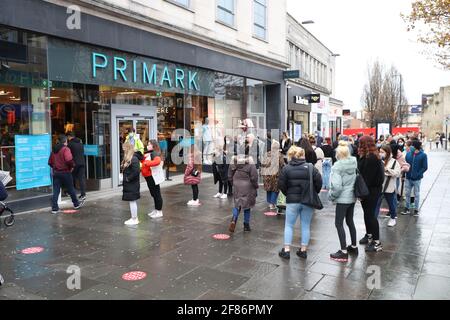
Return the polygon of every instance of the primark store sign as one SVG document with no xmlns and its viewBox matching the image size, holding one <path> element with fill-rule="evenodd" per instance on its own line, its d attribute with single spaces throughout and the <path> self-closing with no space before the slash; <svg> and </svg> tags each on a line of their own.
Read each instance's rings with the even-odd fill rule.
<svg viewBox="0 0 450 320">
<path fill-rule="evenodd" d="M 113 86 L 117 87 L 132 88 L 206 96 L 214 97 L 214 72 L 194 67 L 172 63 L 154 59 L 76 43 L 49 38 L 48 57 L 49 80 Z"/>
</svg>

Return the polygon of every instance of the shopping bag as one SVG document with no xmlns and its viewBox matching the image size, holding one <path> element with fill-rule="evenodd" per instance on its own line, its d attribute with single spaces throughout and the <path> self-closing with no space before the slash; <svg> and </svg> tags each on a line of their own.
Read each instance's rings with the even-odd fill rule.
<svg viewBox="0 0 450 320">
<path fill-rule="evenodd" d="M 281 208 L 285 208 L 286 206 L 286 199 L 285 195 L 281 192 L 280 191 L 277 199 L 277 207 Z"/>
<path fill-rule="evenodd" d="M 161 162 L 160 165 L 156 166 L 151 168 L 152 174 L 152 176 L 155 182 L 155 185 L 158 185 L 164 182 L 165 180 L 165 176 L 163 168 L 163 162 Z"/>
</svg>

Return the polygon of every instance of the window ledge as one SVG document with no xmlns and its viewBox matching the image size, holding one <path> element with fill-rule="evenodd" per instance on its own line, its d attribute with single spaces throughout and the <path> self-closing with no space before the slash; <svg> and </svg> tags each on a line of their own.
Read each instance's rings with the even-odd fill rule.
<svg viewBox="0 0 450 320">
<path fill-rule="evenodd" d="M 195 13 L 195 11 L 189 7 L 183 6 L 185 5 L 180 4 L 173 0 L 163 0 L 178 7 L 184 9 L 193 13 Z"/>
<path fill-rule="evenodd" d="M 234 26 L 228 24 L 217 19 L 214 21 L 219 24 L 234 30 L 237 31 L 239 30 Z"/>
<path fill-rule="evenodd" d="M 269 43 L 268 40 L 265 39 L 257 36 L 255 35 L 251 36 L 255 39 L 259 40 L 268 44 Z"/>
</svg>

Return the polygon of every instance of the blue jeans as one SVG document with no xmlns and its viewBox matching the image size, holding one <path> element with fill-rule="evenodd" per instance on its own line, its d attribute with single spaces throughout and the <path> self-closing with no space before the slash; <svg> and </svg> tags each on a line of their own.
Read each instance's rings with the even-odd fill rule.
<svg viewBox="0 0 450 320">
<path fill-rule="evenodd" d="M 414 188 L 414 195 L 415 201 L 414 206 L 415 210 L 419 210 L 420 202 L 420 190 L 421 180 L 414 181 L 412 180 L 406 179 L 406 183 L 405 187 L 406 191 L 406 208 L 410 210 L 410 200 L 411 196 L 412 188 Z"/>
<path fill-rule="evenodd" d="M 267 191 L 267 203 L 271 204 L 276 205 L 279 192 Z"/>
<path fill-rule="evenodd" d="M 294 227 L 298 216 L 300 216 L 302 233 L 301 232 L 302 237 L 301 246 L 308 246 L 310 239 L 310 226 L 314 210 L 312 208 L 302 204 L 298 204 L 288 203 L 286 206 L 285 231 L 285 236 L 284 234 L 285 241 L 285 245 L 291 245 L 293 237 Z"/>
<path fill-rule="evenodd" d="M 395 192 L 393 193 L 384 193 L 383 192 L 382 197 L 379 198 L 375 213 L 375 216 L 378 218 L 380 210 L 383 197 L 385 198 L 388 204 L 391 219 L 395 219 L 397 218 L 397 214 L 396 210 L 397 208 L 397 204 L 396 193 Z"/>
<path fill-rule="evenodd" d="M 249 224 L 250 222 L 250 208 L 248 209 L 244 209 L 244 223 Z M 241 209 L 242 208 L 233 208 L 233 219 L 236 223 L 237 222 Z"/>
<path fill-rule="evenodd" d="M 66 188 L 66 189 L 72 200 L 74 207 L 77 207 L 79 204 L 74 187 L 72 173 L 61 173 L 55 172 L 53 175 L 53 188 L 52 207 L 52 211 L 59 211 L 58 201 L 59 195 L 62 187 Z"/>
<path fill-rule="evenodd" d="M 323 174 L 322 178 L 323 180 L 323 187 L 321 188 L 329 190 L 330 188 L 330 177 L 332 165 L 332 161 L 328 159 L 324 159 L 322 166 Z"/>
</svg>

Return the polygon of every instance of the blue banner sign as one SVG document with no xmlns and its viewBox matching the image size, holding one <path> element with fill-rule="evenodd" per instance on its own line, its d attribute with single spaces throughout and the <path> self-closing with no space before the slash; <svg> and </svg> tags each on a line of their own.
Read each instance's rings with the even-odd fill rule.
<svg viewBox="0 0 450 320">
<path fill-rule="evenodd" d="M 99 155 L 99 146 L 97 145 L 84 145 L 84 155 L 87 156 L 93 156 L 98 157 Z"/>
<path fill-rule="evenodd" d="M 48 160 L 51 153 L 51 140 L 50 135 L 45 134 L 43 135 L 15 135 L 15 148 L 16 170 L 16 189 L 19 190 L 29 189 L 38 187 L 51 186 L 50 168 L 48 165 Z"/>
</svg>

